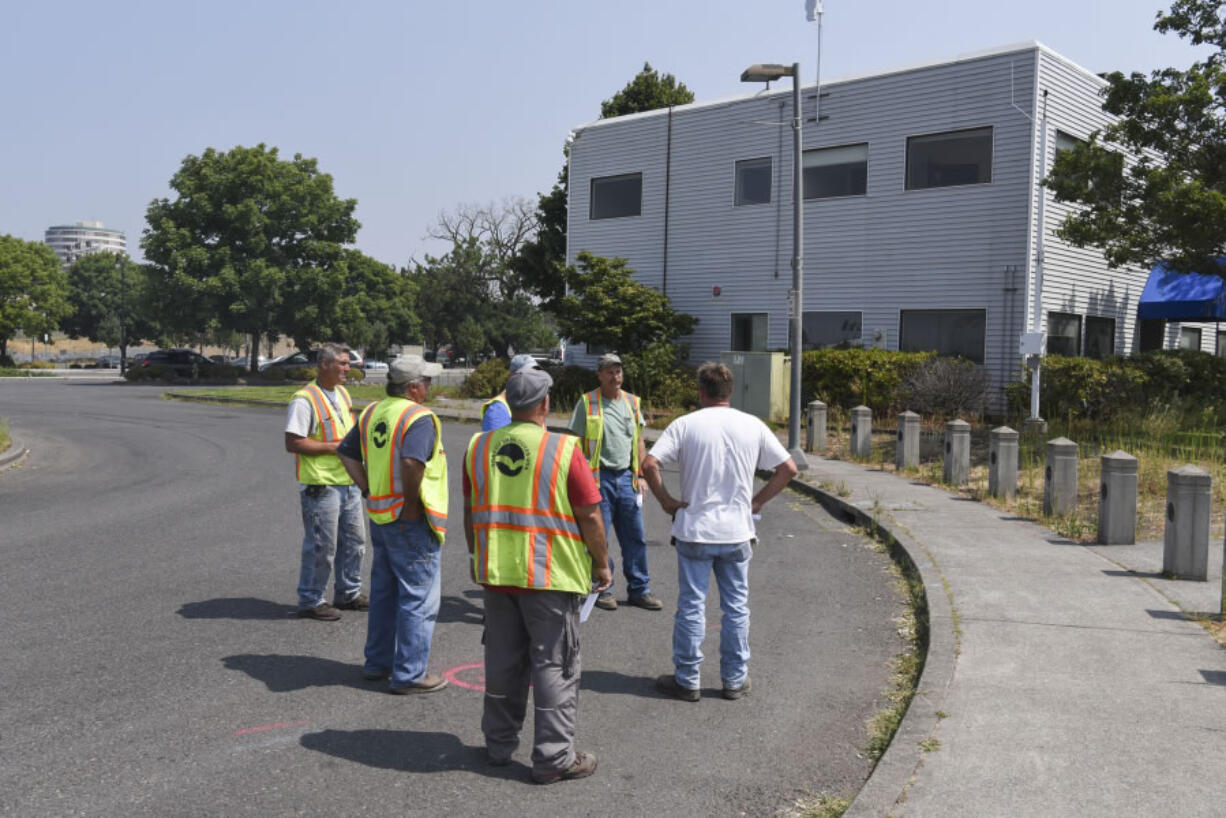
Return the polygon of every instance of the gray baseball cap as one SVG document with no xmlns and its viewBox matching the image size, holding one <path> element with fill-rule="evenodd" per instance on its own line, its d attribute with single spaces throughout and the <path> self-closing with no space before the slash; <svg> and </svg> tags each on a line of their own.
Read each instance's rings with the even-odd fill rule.
<svg viewBox="0 0 1226 818">
<path fill-rule="evenodd" d="M 606 353 L 599 358 L 597 365 L 597 370 L 602 369 L 608 366 L 622 366 L 622 359 L 615 353 Z"/>
<path fill-rule="evenodd" d="M 552 377 L 544 370 L 534 367 L 521 369 L 512 374 L 508 380 L 505 391 L 508 405 L 513 410 L 529 408 L 537 405 L 546 397 L 553 383 Z"/>
<path fill-rule="evenodd" d="M 426 362 L 422 356 L 414 354 L 399 355 L 389 364 L 387 378 L 390 383 L 403 384 L 425 377 L 433 378 L 442 373 L 443 369 L 441 365 L 437 363 Z"/>
<path fill-rule="evenodd" d="M 537 362 L 530 354 L 518 354 L 511 359 L 509 365 L 509 372 L 514 373 L 525 368 L 538 368 Z"/>
</svg>

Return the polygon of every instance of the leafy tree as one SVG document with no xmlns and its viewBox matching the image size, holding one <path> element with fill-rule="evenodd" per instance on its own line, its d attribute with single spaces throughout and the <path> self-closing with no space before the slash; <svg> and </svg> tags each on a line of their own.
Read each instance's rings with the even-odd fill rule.
<svg viewBox="0 0 1226 818">
<path fill-rule="evenodd" d="M 536 227 L 532 210 L 526 201 L 520 199 L 483 207 L 466 206 L 441 214 L 437 225 L 429 231 L 430 237 L 449 242 L 452 248 L 440 258 L 427 256 L 424 264 L 417 264 L 415 275 L 418 285 L 418 311 L 427 345 L 451 343 L 470 356 L 492 348 L 499 357 L 507 357 L 512 348 L 519 350 L 548 345 L 556 338 L 513 266 L 524 242 Z"/>
<path fill-rule="evenodd" d="M 68 299 L 73 311 L 61 321 L 60 329 L 72 338 L 86 337 L 91 341 L 120 349 L 121 362 L 126 365 L 127 347 L 155 335 L 153 328 L 143 315 L 145 273 L 124 254 L 88 253 L 78 259 L 67 269 Z"/>
<path fill-rule="evenodd" d="M 417 283 L 407 272 L 382 263 L 355 250 L 346 249 L 336 267 L 341 280 L 339 286 L 340 297 L 336 299 L 334 315 L 330 316 L 318 340 L 337 338 L 352 346 L 383 355 L 390 345 L 407 343 L 420 337 L 420 323 L 414 306 L 417 298 Z"/>
<path fill-rule="evenodd" d="M 534 237 L 525 242 L 513 266 L 526 287 L 538 297 L 547 310 L 553 311 L 565 291 L 564 272 L 567 238 L 568 163 L 564 163 L 556 182 L 548 194 L 539 194 L 536 215 L 537 230 Z M 645 62 L 644 67 L 624 88 L 601 103 L 601 119 L 694 102 L 694 94 L 671 74 L 661 75 Z M 563 150 L 569 156 L 569 147 Z"/>
<path fill-rule="evenodd" d="M 1213 45 L 1217 50 L 1185 71 L 1170 67 L 1145 75 L 1108 74 L 1102 109 L 1120 119 L 1093 135 L 1090 142 L 1060 153 L 1046 182 L 1060 201 L 1080 203 L 1085 206 L 1067 217 L 1058 234 L 1078 246 L 1100 246 L 1112 267 L 1131 263 L 1146 266 L 1165 259 L 1180 269 L 1226 275 L 1226 263 L 1217 260 L 1226 255 L 1226 21 L 1223 0 L 1176 0 L 1168 13 L 1158 13 L 1155 29 L 1164 33 L 1172 31 L 1196 45 Z M 1137 159 L 1126 163 L 1120 150 Z"/>
<path fill-rule="evenodd" d="M 7 344 L 19 331 L 29 336 L 52 331 L 71 308 L 67 298 L 68 284 L 58 258 L 50 247 L 40 242 L 30 242 L 8 235 L 0 235 L 0 359 L 8 359 Z"/>
<path fill-rule="evenodd" d="M 691 333 L 697 323 L 697 318 L 674 310 L 666 296 L 634 280 L 625 260 L 620 258 L 608 259 L 583 251 L 577 257 L 579 267 L 567 267 L 565 279 L 570 292 L 560 300 L 556 311 L 560 332 L 575 342 L 584 342 L 620 352 L 636 353 L 662 342 L 667 342 Z"/>
<path fill-rule="evenodd" d="M 156 199 L 149 205 L 142 245 L 156 282 L 158 316 L 166 329 L 203 334 L 214 316 L 226 328 L 260 337 L 293 326 L 296 342 L 303 343 L 302 326 L 305 319 L 326 314 L 335 295 L 332 267 L 341 255 L 342 245 L 354 241 L 359 224 L 352 215 L 357 201 L 334 196 L 331 175 L 320 173 L 316 161 L 296 154 L 290 162 L 279 158 L 277 149 L 260 144 L 253 148 L 236 147 L 224 153 L 208 148 L 200 157 L 188 155 L 169 183 L 179 196 L 174 200 Z M 251 369 L 258 369 L 253 355 Z"/>
</svg>

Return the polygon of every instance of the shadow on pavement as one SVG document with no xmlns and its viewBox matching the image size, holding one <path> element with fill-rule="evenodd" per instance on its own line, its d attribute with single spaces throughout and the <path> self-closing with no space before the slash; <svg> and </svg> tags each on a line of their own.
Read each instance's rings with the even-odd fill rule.
<svg viewBox="0 0 1226 818">
<path fill-rule="evenodd" d="M 1108 576 L 1157 579 L 1169 579 L 1165 575 L 1160 572 L 1154 572 L 1138 571 L 1115 569 L 1103 569 L 1103 573 Z"/>
<path fill-rule="evenodd" d="M 1226 671 L 1214 670 L 1199 670 L 1206 683 L 1216 685 L 1226 686 Z"/>
<path fill-rule="evenodd" d="M 483 607 L 467 600 L 456 596 L 442 596 L 437 621 L 441 623 L 450 622 L 460 622 L 479 625 L 483 623 L 484 617 Z"/>
<path fill-rule="evenodd" d="M 241 598 L 221 598 L 185 604 L 177 611 L 179 615 L 188 619 L 227 619 L 250 620 L 273 620 L 282 619 L 295 615 L 296 611 L 295 607 L 256 598 L 245 597 Z"/>
<path fill-rule="evenodd" d="M 328 730 L 303 735 L 300 740 L 302 747 L 372 767 L 397 771 L 425 773 L 463 771 L 500 779 L 527 779 L 524 765 L 516 763 L 501 768 L 488 765 L 484 747 L 464 745 L 455 735 L 447 733 L 404 730 L 365 729 L 352 731 Z"/>
<path fill-rule="evenodd" d="M 362 666 L 306 655 L 241 654 L 222 658 L 226 669 L 240 671 L 264 683 L 271 692 L 288 692 L 313 687 L 341 686 L 380 692 L 385 692 L 385 685 L 375 682 L 367 682 L 361 678 Z"/>
<path fill-rule="evenodd" d="M 640 696 L 646 698 L 657 698 L 662 695 L 655 690 L 655 677 L 632 676 L 616 672 L 595 670 L 583 670 L 581 674 L 581 689 L 598 693 L 621 694 Z"/>
</svg>

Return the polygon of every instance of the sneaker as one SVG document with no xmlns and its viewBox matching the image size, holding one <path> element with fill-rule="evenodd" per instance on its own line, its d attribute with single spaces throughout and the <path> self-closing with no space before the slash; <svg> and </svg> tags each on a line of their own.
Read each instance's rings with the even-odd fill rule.
<svg viewBox="0 0 1226 818">
<path fill-rule="evenodd" d="M 629 597 L 628 602 L 631 605 L 652 611 L 657 611 L 662 610 L 663 606 L 662 602 L 650 593 L 647 593 L 642 595 Z"/>
<path fill-rule="evenodd" d="M 606 610 L 616 610 L 618 607 L 618 603 L 612 593 L 605 592 L 600 594 L 597 598 L 595 605 L 600 608 Z"/>
<path fill-rule="evenodd" d="M 369 670 L 363 669 L 362 674 L 362 678 L 369 681 L 377 681 L 389 678 L 391 675 L 391 670 L 386 669 L 382 670 Z"/>
<path fill-rule="evenodd" d="M 695 703 L 700 700 L 700 691 L 697 689 L 691 689 L 683 687 L 677 682 L 674 674 L 663 674 L 658 677 L 656 681 L 656 687 L 661 691 L 681 700 Z"/>
<path fill-rule="evenodd" d="M 325 603 L 323 603 L 313 608 L 299 609 L 296 615 L 301 618 L 312 619 L 323 621 L 335 621 L 340 620 L 342 615 L 338 609 Z"/>
<path fill-rule="evenodd" d="M 365 611 L 369 609 L 369 598 L 364 594 L 360 593 L 352 599 L 342 602 L 336 602 L 335 607 L 339 609 L 346 610 Z"/>
<path fill-rule="evenodd" d="M 487 762 L 490 766 L 497 767 L 503 767 L 507 766 L 511 763 L 512 759 L 510 756 L 496 756 L 487 748 L 486 752 L 487 756 Z"/>
<path fill-rule="evenodd" d="M 726 685 L 723 688 L 722 694 L 725 699 L 732 700 L 738 699 L 745 695 L 749 694 L 751 690 L 751 679 L 747 676 L 741 686 L 737 687 L 730 687 Z"/>
<path fill-rule="evenodd" d="M 446 679 L 440 676 L 433 674 L 427 674 L 418 683 L 404 687 L 389 687 L 389 693 L 396 695 L 423 694 L 435 692 L 446 687 L 448 683 Z"/>
<path fill-rule="evenodd" d="M 573 780 L 588 777 L 595 772 L 597 765 L 595 754 L 584 752 L 576 752 L 573 764 L 569 768 L 544 773 L 532 772 L 532 779 L 535 783 L 545 785 L 569 780 Z"/>
</svg>

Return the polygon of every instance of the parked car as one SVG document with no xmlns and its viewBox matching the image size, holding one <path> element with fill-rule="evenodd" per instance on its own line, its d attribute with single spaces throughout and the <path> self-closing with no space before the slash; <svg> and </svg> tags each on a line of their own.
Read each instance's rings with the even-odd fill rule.
<svg viewBox="0 0 1226 818">
<path fill-rule="evenodd" d="M 170 371 L 177 377 L 183 378 L 200 377 L 211 377 L 224 372 L 228 369 L 190 349 L 171 349 L 169 350 L 156 350 L 146 355 L 138 365 L 144 367 L 161 366 Z"/>
<path fill-rule="evenodd" d="M 249 370 L 249 356 L 240 356 L 231 360 L 229 364 L 244 371 Z M 271 360 L 267 356 L 259 355 L 257 367 L 261 368 Z"/>
<path fill-rule="evenodd" d="M 365 373 L 387 373 L 389 368 L 387 363 L 381 361 L 367 360 L 364 366 Z"/>
<path fill-rule="evenodd" d="M 120 355 L 106 354 L 105 355 L 101 355 L 96 359 L 95 366 L 98 368 L 106 368 L 108 369 L 120 367 Z"/>
</svg>

